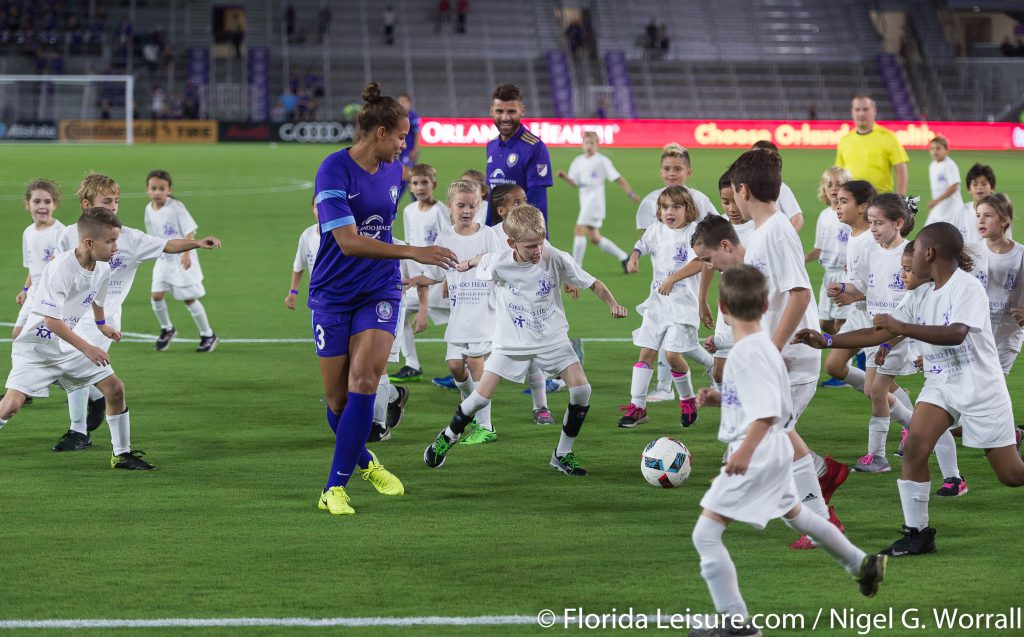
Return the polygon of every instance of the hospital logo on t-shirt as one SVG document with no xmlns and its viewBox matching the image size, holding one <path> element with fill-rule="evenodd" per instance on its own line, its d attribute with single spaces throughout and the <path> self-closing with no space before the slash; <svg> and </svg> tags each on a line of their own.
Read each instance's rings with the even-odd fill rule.
<svg viewBox="0 0 1024 637">
<path fill-rule="evenodd" d="M 1017 286 L 1018 279 L 1016 273 L 1010 272 L 1012 273 L 1008 273 L 1006 282 L 1003 287 L 1009 291 L 1015 290 Z"/>
<path fill-rule="evenodd" d="M 685 244 L 680 244 L 677 248 L 673 257 L 674 263 L 681 264 L 686 262 L 688 257 L 688 250 Z"/>
<path fill-rule="evenodd" d="M 723 383 L 721 395 L 722 395 L 721 401 L 722 407 L 740 407 L 741 405 L 736 388 L 735 384 L 730 381 Z"/>
<path fill-rule="evenodd" d="M 847 243 L 849 240 L 849 230 L 845 228 L 840 228 L 837 233 L 836 238 L 837 242 L 842 243 Z"/>
<path fill-rule="evenodd" d="M 892 290 L 904 290 L 905 286 L 901 277 L 898 272 L 893 274 L 892 280 L 888 283 L 888 288 Z"/>
<path fill-rule="evenodd" d="M 165 237 L 174 237 L 177 233 L 177 227 L 170 223 L 166 223 L 163 227 L 163 233 Z"/>
<path fill-rule="evenodd" d="M 539 280 L 537 287 L 537 296 L 548 296 L 554 288 L 554 280 L 550 276 L 546 275 Z"/>
<path fill-rule="evenodd" d="M 95 291 L 91 291 L 85 298 L 82 303 L 83 306 L 87 306 L 91 305 L 96 295 Z"/>
<path fill-rule="evenodd" d="M 123 259 L 119 253 L 115 253 L 108 261 L 111 271 L 116 271 L 120 269 L 126 267 Z"/>
<path fill-rule="evenodd" d="M 43 251 L 42 262 L 47 263 L 53 259 L 55 254 L 56 250 L 55 246 L 47 246 Z"/>
</svg>

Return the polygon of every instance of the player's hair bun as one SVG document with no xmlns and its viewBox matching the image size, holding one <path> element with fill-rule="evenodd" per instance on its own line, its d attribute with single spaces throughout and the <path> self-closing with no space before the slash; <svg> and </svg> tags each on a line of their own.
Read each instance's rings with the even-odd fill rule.
<svg viewBox="0 0 1024 637">
<path fill-rule="evenodd" d="M 369 104 L 374 104 L 382 100 L 382 85 L 376 82 L 372 82 L 367 84 L 362 93 L 362 100 Z"/>
</svg>

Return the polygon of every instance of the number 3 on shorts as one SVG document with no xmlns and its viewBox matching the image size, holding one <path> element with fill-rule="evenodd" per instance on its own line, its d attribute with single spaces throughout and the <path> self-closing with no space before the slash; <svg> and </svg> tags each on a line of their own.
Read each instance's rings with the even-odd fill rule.
<svg viewBox="0 0 1024 637">
<path fill-rule="evenodd" d="M 325 341 L 325 336 L 323 327 L 319 324 L 316 324 L 314 329 L 315 335 L 315 344 L 318 350 L 323 350 L 326 344 Z"/>
</svg>

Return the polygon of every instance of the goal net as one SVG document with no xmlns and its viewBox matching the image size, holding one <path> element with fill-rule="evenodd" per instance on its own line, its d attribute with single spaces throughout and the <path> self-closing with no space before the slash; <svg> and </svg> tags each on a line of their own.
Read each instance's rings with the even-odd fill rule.
<svg viewBox="0 0 1024 637">
<path fill-rule="evenodd" d="M 133 144 L 134 138 L 133 103 L 134 79 L 131 75 L 0 75 L 0 124 L 4 128 L 1 137 L 4 141 L 57 140 L 64 142 L 99 142 Z"/>
</svg>

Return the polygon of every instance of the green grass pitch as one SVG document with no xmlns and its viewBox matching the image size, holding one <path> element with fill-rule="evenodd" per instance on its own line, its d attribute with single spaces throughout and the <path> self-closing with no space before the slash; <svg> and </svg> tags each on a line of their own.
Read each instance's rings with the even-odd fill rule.
<svg viewBox="0 0 1024 637">
<path fill-rule="evenodd" d="M 182 339 L 158 356 L 149 343 L 126 342 L 110 348 L 114 367 L 125 382 L 133 421 L 133 442 L 160 471 L 133 475 L 110 470 L 107 427 L 95 432 L 93 449 L 68 455 L 49 451 L 68 424 L 63 391 L 23 409 L 0 434 L 0 619 L 291 617 L 368 617 L 534 615 L 540 610 L 583 607 L 586 612 L 709 612 L 713 608 L 689 537 L 708 481 L 718 470 L 723 447 L 716 439 L 718 411 L 705 409 L 695 427 L 682 431 L 675 405 L 654 404 L 651 423 L 630 431 L 615 427 L 637 351 L 629 342 L 587 342 L 585 368 L 594 390 L 590 413 L 576 448 L 592 475 L 580 480 L 558 475 L 546 465 L 559 428 L 532 425 L 522 387 L 504 383 L 495 398 L 496 444 L 455 448 L 442 470 L 429 470 L 421 460 L 422 450 L 451 415 L 457 395 L 422 382 L 413 386 L 406 419 L 390 441 L 373 446 L 384 463 L 405 481 L 407 496 L 386 499 L 357 477 L 349 488 L 358 515 L 338 519 L 315 509 L 334 445 L 323 416 L 321 384 L 314 352 L 309 343 L 222 343 L 215 353 L 201 357 Z M 120 215 L 127 225 L 143 228 L 144 176 L 152 168 L 166 169 L 201 230 L 223 239 L 222 251 L 201 253 L 208 296 L 203 299 L 213 326 L 223 339 L 308 339 L 309 310 L 287 311 L 283 305 L 298 235 L 311 222 L 309 183 L 330 146 L 223 145 L 211 146 L 7 146 L 0 172 L 0 271 L 3 331 L 18 315 L 14 297 L 24 278 L 18 237 L 30 220 L 21 205 L 24 183 L 40 175 L 60 181 L 65 196 L 56 216 L 67 224 L 77 219 L 76 184 L 87 171 L 105 172 L 122 184 Z M 817 609 L 855 609 L 868 614 L 896 609 L 897 627 L 871 635 L 941 634 L 898 627 L 901 609 L 918 608 L 926 625 L 933 607 L 996 613 L 1018 605 L 1023 564 L 1018 543 L 1024 494 L 998 484 L 979 450 L 961 449 L 960 464 L 972 490 L 964 498 L 931 500 L 931 524 L 939 529 L 937 554 L 894 561 L 878 598 L 862 599 L 852 581 L 822 552 L 789 552 L 794 534 L 780 522 L 761 532 L 736 524 L 725 534 L 750 611 L 803 613 L 807 629 L 773 634 L 808 634 Z M 851 476 L 832 500 L 851 538 L 866 550 L 877 551 L 896 539 L 902 519 L 894 473 Z M 633 308 L 647 295 L 650 271 L 646 260 L 637 276 L 625 277 L 618 263 L 591 245 L 585 263 L 632 313 L 616 322 L 592 293 L 567 304 L 573 335 L 591 339 L 628 337 L 639 322 Z M 819 390 L 799 427 L 812 448 L 851 463 L 864 452 L 869 403 L 850 389 Z M 693 475 L 681 489 L 650 488 L 639 475 L 639 454 L 647 442 L 665 434 L 680 437 L 693 452 Z M 814 198 L 819 176 L 834 158 L 830 151 L 784 151 L 784 174 L 807 214 L 802 240 L 809 249 L 820 203 Z M 658 186 L 658 150 L 607 150 L 621 172 L 641 195 Z M 963 173 L 975 160 L 993 164 L 1003 190 L 1022 202 L 1024 158 L 1017 154 L 953 152 Z M 483 149 L 424 149 L 421 158 L 439 169 L 438 197 L 465 168 L 482 168 Z M 159 330 L 147 300 L 152 265 L 142 266 L 124 312 L 124 331 L 153 334 Z M 576 192 L 559 182 L 549 193 L 552 242 L 568 250 L 577 210 Z M 606 234 L 627 250 L 635 239 L 634 207 L 616 186 L 609 185 Z M 517 626 L 384 628 L 382 635 L 562 634 L 566 629 Z M 737 151 L 696 150 L 691 184 L 717 201 L 716 181 Z M 444 375 L 443 344 L 420 344 L 425 376 Z M 911 152 L 911 190 L 927 198 L 927 154 Z M 183 303 L 170 303 L 181 339 L 198 336 Z M 164 634 L 221 635 L 233 629 L 167 628 Z M 554 149 L 554 169 L 567 168 L 576 149 Z M 368 628 L 318 628 L 313 634 L 363 634 Z M 1011 395 L 1020 397 L 1024 376 L 1019 366 L 1010 378 Z M 289 628 L 233 628 L 237 634 L 270 635 Z M 568 395 L 551 394 L 550 405 L 560 419 Z M 852 635 L 858 630 L 818 627 L 821 634 Z M 943 634 L 1014 634 L 992 630 L 954 631 Z M 66 634 L 61 630 L 22 630 L 21 634 Z M 440 339 L 444 330 L 432 326 L 423 336 Z M 916 396 L 921 380 L 913 377 L 906 384 Z M 820 282 L 821 268 L 811 265 L 811 279 Z M 75 635 L 110 634 L 100 630 L 78 630 Z M 941 480 L 933 463 L 933 488 Z"/>
</svg>

